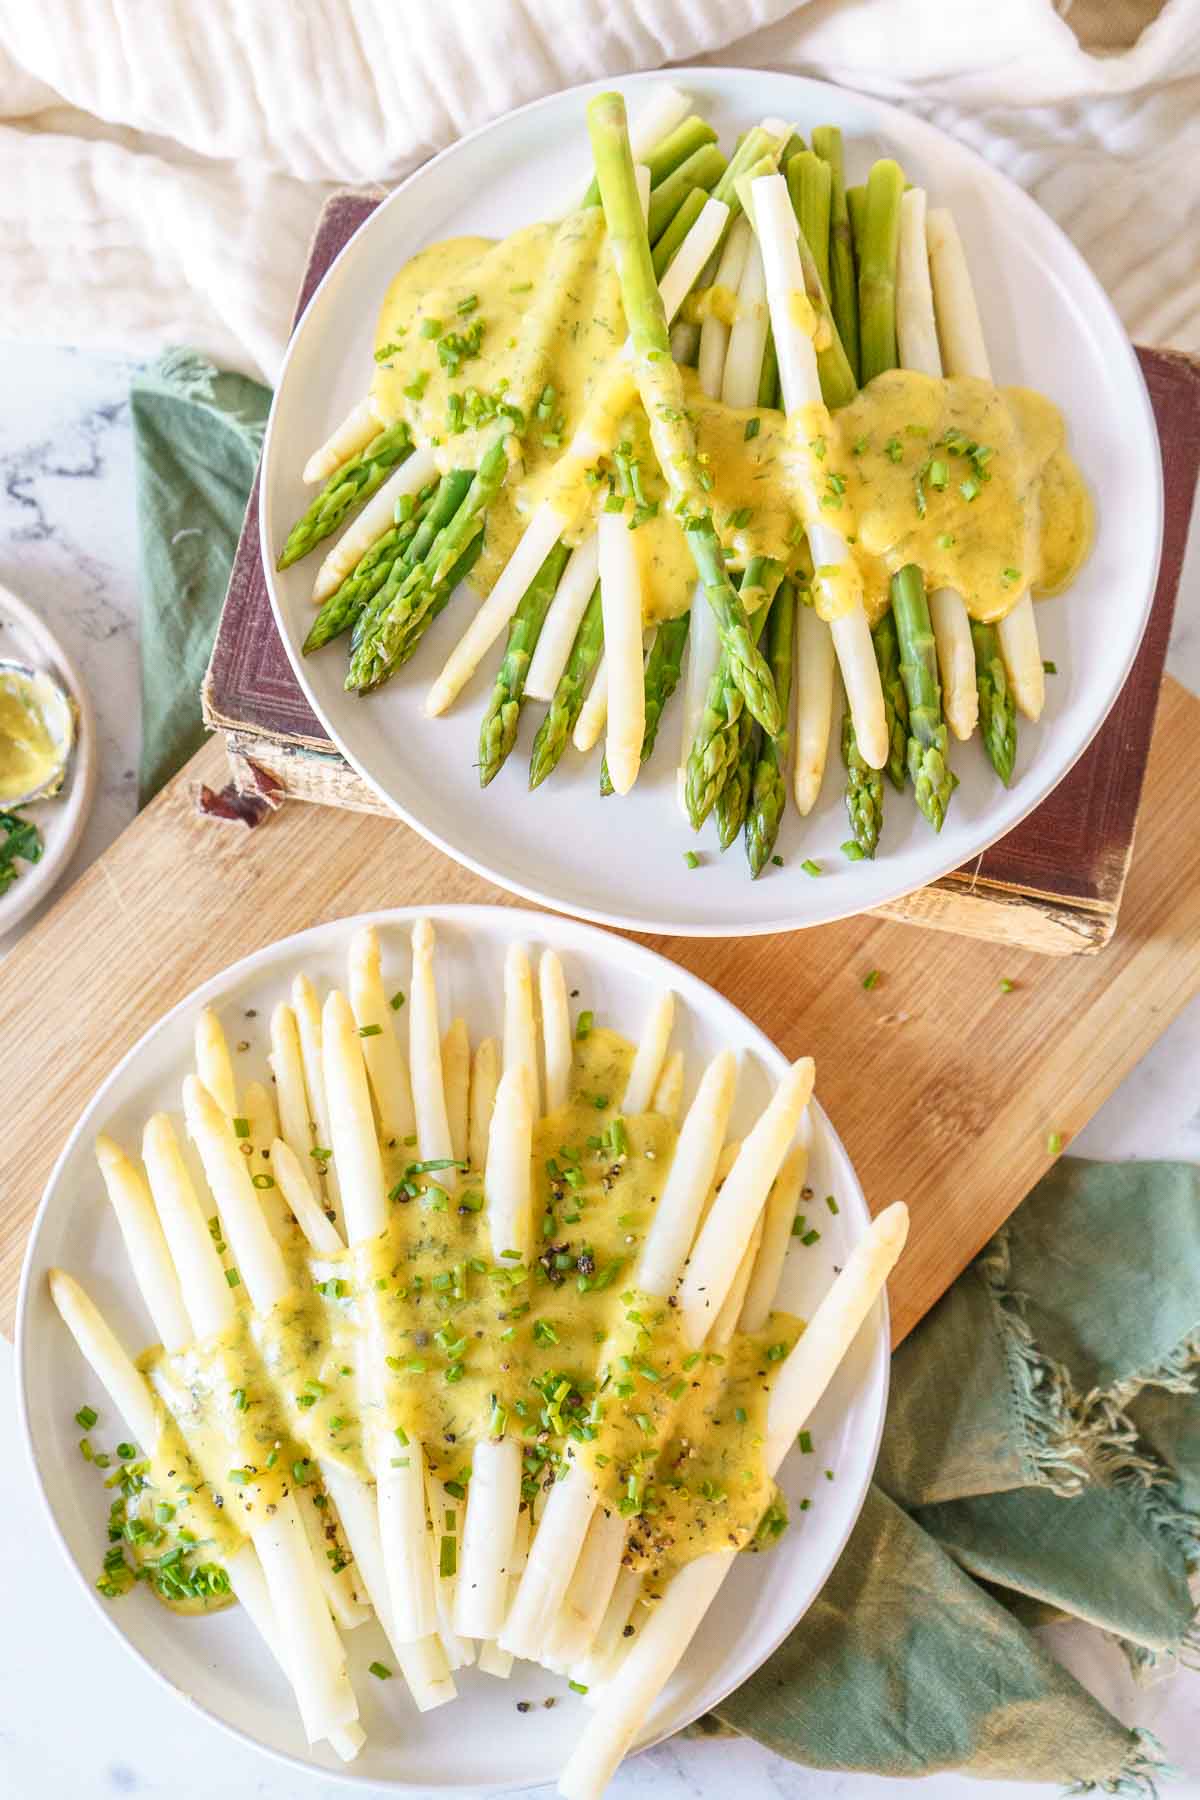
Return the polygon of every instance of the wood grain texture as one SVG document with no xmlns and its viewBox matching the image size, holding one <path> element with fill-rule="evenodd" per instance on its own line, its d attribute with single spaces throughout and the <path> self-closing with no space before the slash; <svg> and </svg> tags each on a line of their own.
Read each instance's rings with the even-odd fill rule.
<svg viewBox="0 0 1200 1800">
<path fill-rule="evenodd" d="M 1037 955 L 867 917 L 785 936 L 732 940 L 642 938 L 720 989 L 792 1056 L 811 1051 L 818 1065 L 818 1093 L 846 1144 L 874 1210 L 899 1197 L 913 1208 L 913 1235 L 892 1285 L 894 1335 L 902 1339 L 1049 1166 L 1048 1133 L 1075 1134 L 1200 986 L 1200 785 L 1176 779 L 1200 739 L 1200 700 L 1167 681 L 1147 773 L 1145 804 L 1118 933 L 1102 955 L 1049 962 Z M 196 782 L 222 785 L 228 769 L 219 739 L 209 743 L 33 929 L 0 970 L 0 1089 L 8 1097 L 0 1174 L 0 1328 L 11 1330 L 20 1261 L 29 1224 L 54 1159 L 81 1109 L 115 1062 L 166 1009 L 209 976 L 256 948 L 321 921 L 390 905 L 461 901 L 514 903 L 395 821 L 343 810 L 288 805 L 255 832 L 201 818 L 193 808 Z M 862 977 L 879 969 L 879 985 L 865 992 Z M 281 883 L 280 868 L 304 875 Z"/>
<path fill-rule="evenodd" d="M 1177 353 L 1139 350 L 1163 445 L 1166 509 L 1164 552 L 1151 621 L 1129 680 L 1096 740 L 1052 795 L 1018 827 L 964 870 L 883 911 L 908 922 L 1060 955 L 1097 951 L 1111 938 L 1121 902 L 1200 459 L 1200 365 Z M 230 734 L 235 751 L 248 750 L 278 775 L 292 797 L 365 811 L 386 811 L 378 797 L 341 758 L 304 698 L 276 631 L 263 572 L 257 520 L 257 476 L 231 576 L 227 601 L 202 696 L 207 723 Z M 314 236 L 297 309 L 297 318 L 334 257 L 375 208 L 377 196 L 346 191 L 329 198 Z"/>
</svg>

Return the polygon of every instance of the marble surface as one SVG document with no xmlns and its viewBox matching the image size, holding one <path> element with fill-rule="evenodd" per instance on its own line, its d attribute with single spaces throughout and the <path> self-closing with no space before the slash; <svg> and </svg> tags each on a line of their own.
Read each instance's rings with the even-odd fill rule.
<svg viewBox="0 0 1200 1800">
<path fill-rule="evenodd" d="M 119 1648 L 83 1599 L 36 1506 L 15 1419 L 11 1349 L 0 1341 L 0 1596 L 0 1797 L 13 1800 L 90 1800 L 125 1794 L 206 1800 L 216 1792 L 243 1800 L 331 1800 L 348 1789 L 330 1781 L 303 1777 L 244 1748 L 186 1710 Z M 73 868 L 77 874 L 134 815 L 138 745 L 138 579 L 127 389 L 132 364 L 61 349 L 0 346 L 0 581 L 42 608 L 82 668 L 96 707 L 102 746 L 97 803 Z M 745 1800 L 1013 1800 L 1031 1800 L 1048 1790 L 1022 1784 L 977 1784 L 949 1774 L 914 1783 L 825 1774 L 795 1767 L 747 1742 L 673 1742 L 634 1760 L 613 1787 L 620 1800 L 676 1800 L 736 1794 Z M 1174 1156 L 1200 1160 L 1200 1123 L 1195 1072 L 1200 1066 L 1200 1001 L 1175 1023 L 1073 1146 L 1090 1157 Z M 1184 1800 L 1200 1800 L 1200 1674 L 1185 1671 L 1147 1688 L 1133 1685 L 1121 1654 L 1088 1627 L 1068 1625 L 1048 1634 L 1055 1652 L 1120 1717 L 1156 1732 L 1172 1761 L 1190 1772 L 1168 1791 Z M 1200 550 L 1195 533 L 1168 666 L 1184 682 L 1200 690 Z"/>
</svg>

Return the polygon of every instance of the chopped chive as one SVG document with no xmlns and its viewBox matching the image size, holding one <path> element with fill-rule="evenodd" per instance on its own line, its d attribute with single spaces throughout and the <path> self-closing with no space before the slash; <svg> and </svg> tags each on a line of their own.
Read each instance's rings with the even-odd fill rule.
<svg viewBox="0 0 1200 1800">
<path fill-rule="evenodd" d="M 880 979 L 880 972 L 876 969 L 871 969 L 862 979 L 862 987 L 866 990 L 871 990 L 878 986 Z"/>
<path fill-rule="evenodd" d="M 805 873 L 812 877 L 818 877 L 822 872 L 820 864 L 813 859 L 810 858 L 805 860 L 800 864 Z"/>
<path fill-rule="evenodd" d="M 236 1268 L 230 1268 L 225 1271 L 225 1278 L 229 1287 L 234 1288 L 240 1284 L 240 1276 Z"/>
<path fill-rule="evenodd" d="M 248 1119 L 244 1117 L 234 1117 L 232 1121 L 236 1137 L 240 1139 L 248 1138 L 250 1134 L 250 1124 Z"/>
<path fill-rule="evenodd" d="M 382 1026 L 376 1023 L 363 1026 L 358 1028 L 358 1035 L 362 1038 L 367 1038 L 382 1034 Z"/>
<path fill-rule="evenodd" d="M 842 843 L 840 847 L 847 860 L 853 862 L 863 860 L 865 853 L 856 840 L 849 840 Z"/>
<path fill-rule="evenodd" d="M 800 1241 L 806 1247 L 810 1247 L 820 1239 L 820 1233 L 816 1228 L 812 1228 L 803 1234 Z"/>
<path fill-rule="evenodd" d="M 405 1005 L 406 997 L 403 991 L 397 990 L 391 997 L 389 1004 L 393 1011 L 398 1011 Z"/>
<path fill-rule="evenodd" d="M 825 1197 L 825 1203 L 831 1214 L 837 1215 L 840 1209 L 834 1195 L 830 1194 Z"/>
<path fill-rule="evenodd" d="M 84 1405 L 75 1414 L 75 1422 L 86 1431 L 91 1429 L 97 1423 L 98 1415 L 90 1406 Z"/>
<path fill-rule="evenodd" d="M 1057 675 L 1058 671 L 1056 663 L 1051 660 L 1043 660 L 1043 669 L 1046 674 L 1053 675 Z"/>
<path fill-rule="evenodd" d="M 575 1035 L 577 1041 L 583 1041 L 589 1036 L 593 1028 L 594 1020 L 594 1012 L 590 1010 L 584 1010 L 579 1014 L 576 1026 Z"/>
<path fill-rule="evenodd" d="M 261 1171 L 255 1173 L 252 1177 L 252 1185 L 259 1190 L 266 1190 L 273 1189 L 276 1185 L 273 1176 Z"/>
<path fill-rule="evenodd" d="M 1047 1152 L 1052 1155 L 1058 1155 L 1063 1150 L 1063 1138 L 1060 1132 L 1052 1131 L 1047 1135 L 1046 1146 Z"/>
<path fill-rule="evenodd" d="M 998 984 L 1000 991 L 1006 994 L 1015 991 L 1016 984 L 1011 978 L 1001 978 Z"/>
<path fill-rule="evenodd" d="M 392 1670 L 381 1662 L 376 1660 L 369 1663 L 369 1672 L 379 1680 L 386 1680 L 392 1677 Z"/>
<path fill-rule="evenodd" d="M 797 1439 L 798 1447 L 803 1454 L 811 1454 L 813 1450 L 813 1443 L 811 1434 L 809 1430 L 805 1429 L 799 1432 Z"/>
<path fill-rule="evenodd" d="M 700 858 L 694 851 L 689 850 L 684 853 L 683 859 L 689 870 L 694 870 L 700 866 Z"/>
</svg>

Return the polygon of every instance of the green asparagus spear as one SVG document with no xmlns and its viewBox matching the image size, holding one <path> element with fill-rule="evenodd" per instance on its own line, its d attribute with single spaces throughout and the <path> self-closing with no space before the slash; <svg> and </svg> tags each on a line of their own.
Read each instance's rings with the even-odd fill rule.
<svg viewBox="0 0 1200 1800">
<path fill-rule="evenodd" d="M 884 158 L 873 165 L 866 188 L 865 214 L 858 249 L 861 376 L 864 386 L 876 375 L 898 366 L 895 301 L 900 225 L 900 206 L 905 183 L 904 173 L 896 162 Z"/>
<path fill-rule="evenodd" d="M 791 582 L 785 582 L 775 597 L 767 625 L 767 650 L 779 696 L 783 724 L 774 738 L 764 733 L 752 779 L 745 829 L 746 850 L 752 876 L 757 879 L 774 849 L 786 803 L 788 758 L 790 747 L 789 708 L 792 673 L 796 607 L 796 592 Z"/>
<path fill-rule="evenodd" d="M 844 180 L 842 135 L 837 127 L 815 127 L 812 133 L 812 150 L 828 164 L 831 172 L 830 221 L 830 301 L 833 314 L 846 355 L 857 381 L 860 377 L 860 357 L 857 288 L 848 208 Z"/>
<path fill-rule="evenodd" d="M 847 211 L 856 268 L 860 268 L 866 219 L 866 185 L 862 184 L 846 188 Z"/>
<path fill-rule="evenodd" d="M 529 789 L 536 788 L 554 769 L 566 748 L 583 705 L 590 679 L 600 659 L 603 646 L 603 627 L 600 588 L 597 583 L 579 626 L 571 652 L 547 712 L 538 729 L 532 747 L 529 776 Z"/>
<path fill-rule="evenodd" d="M 303 515 L 291 528 L 276 567 L 282 570 L 306 555 L 321 541 L 342 525 L 350 515 L 380 487 L 389 473 L 411 453 L 413 447 L 408 425 L 400 420 L 383 430 L 360 452 L 338 468 Z"/>
<path fill-rule="evenodd" d="M 868 858 L 874 857 L 883 823 L 883 803 L 884 793 L 882 772 L 873 769 L 863 760 L 857 741 L 851 712 L 848 706 L 843 713 L 841 736 L 841 752 L 847 775 L 845 799 L 853 838 Z"/>
<path fill-rule="evenodd" d="M 526 591 L 510 623 L 505 654 L 498 669 L 490 701 L 481 724 L 479 743 L 479 777 L 481 788 L 491 783 L 515 744 L 526 677 L 534 649 L 571 550 L 561 541 L 551 550 Z"/>
<path fill-rule="evenodd" d="M 813 254 L 824 291 L 828 296 L 831 288 L 829 250 L 832 184 L 830 166 L 812 151 L 805 150 L 791 158 L 784 167 L 793 207 L 802 233 Z"/>
<path fill-rule="evenodd" d="M 894 620 L 890 607 L 871 630 L 883 693 L 886 723 L 889 741 L 889 753 L 886 771 L 894 787 L 903 792 L 907 777 L 906 749 L 908 738 L 908 702 L 900 670 L 900 657 Z"/>
<path fill-rule="evenodd" d="M 690 625 L 690 610 L 673 619 L 664 621 L 658 626 L 652 646 L 646 660 L 644 677 L 645 697 L 645 721 L 640 761 L 644 764 L 653 752 L 662 714 L 679 681 L 683 653 Z M 606 756 L 602 761 L 600 788 L 602 796 L 608 797 L 613 791 Z"/>
<path fill-rule="evenodd" d="M 504 439 L 502 435 L 485 454 L 466 494 L 452 518 L 441 528 L 424 559 L 410 568 L 385 611 L 379 615 L 369 636 L 365 636 L 352 656 L 346 686 L 363 692 L 381 684 L 406 656 L 406 640 L 422 632 L 432 600 L 457 561 L 484 526 L 484 514 L 503 484 L 509 466 Z"/>
<path fill-rule="evenodd" d="M 470 487 L 472 476 L 469 470 L 456 470 L 443 477 L 413 536 L 401 555 L 393 564 L 384 583 L 368 601 L 354 622 L 351 635 L 350 655 L 352 663 L 364 644 L 371 640 L 412 568 L 423 561 L 439 532 L 453 517 Z"/>
<path fill-rule="evenodd" d="M 891 578 L 892 606 L 900 652 L 900 669 L 908 701 L 909 727 L 907 762 L 918 805 L 935 829 L 940 831 L 956 780 L 947 763 L 948 736 L 942 713 L 935 641 L 921 571 L 916 564 L 908 564 Z"/>
<path fill-rule="evenodd" d="M 980 725 L 985 749 L 996 772 L 1007 787 L 1011 781 L 1015 760 L 1017 741 L 1016 713 L 1000 652 L 998 636 L 993 625 L 972 619 L 971 632 L 975 656 Z"/>
<path fill-rule="evenodd" d="M 778 702 L 768 664 L 755 647 L 743 605 L 730 580 L 708 501 L 709 478 L 698 462 L 693 421 L 688 410 L 681 372 L 671 358 L 665 315 L 653 272 L 650 248 L 638 198 L 623 101 L 619 94 L 602 94 L 588 104 L 588 121 L 597 175 L 633 349 L 633 370 L 650 425 L 655 452 L 671 493 L 673 508 L 684 522 L 689 545 L 716 620 L 733 679 L 751 711 L 767 731 L 777 731 L 780 722 Z"/>
<path fill-rule="evenodd" d="M 727 776 L 714 806 L 714 816 L 720 848 L 726 851 L 736 839 L 745 822 L 755 770 L 758 761 L 763 732 L 744 709 L 739 725 L 737 759 Z"/>
<path fill-rule="evenodd" d="M 308 655 L 354 626 L 375 594 L 383 588 L 414 539 L 431 501 L 433 487 L 420 496 L 403 496 L 409 507 L 401 505 L 402 519 L 366 551 L 352 572 L 323 603 L 304 642 L 303 654 Z"/>
<path fill-rule="evenodd" d="M 656 242 L 666 229 L 689 193 L 695 189 L 710 192 L 725 171 L 727 161 L 715 144 L 709 143 L 697 150 L 656 188 L 651 191 L 646 226 L 651 244 Z"/>
<path fill-rule="evenodd" d="M 736 685 L 728 655 L 723 651 L 710 681 L 703 712 L 689 754 L 685 777 L 685 802 L 693 829 L 699 829 L 737 769 L 754 721 Z M 762 557 L 751 560 L 741 584 L 744 595 L 754 589 L 762 594 L 761 602 L 751 617 L 749 627 L 753 643 L 756 647 L 784 572 L 781 563 Z M 738 797 L 732 797 L 728 819 L 736 812 Z"/>
<path fill-rule="evenodd" d="M 762 730 L 745 708 L 738 721 L 736 754 L 717 796 L 714 808 L 714 815 L 719 843 L 722 850 L 728 849 L 740 832 L 745 821 Z M 782 566 L 763 557 L 751 560 L 741 584 L 742 601 L 747 601 L 752 589 L 757 588 L 762 596 L 757 608 L 751 616 L 756 642 L 761 638 L 782 576 Z"/>
<path fill-rule="evenodd" d="M 429 604 L 419 620 L 415 622 L 404 636 L 395 660 L 390 664 L 383 679 L 387 679 L 414 654 L 424 634 L 446 607 L 459 583 L 466 580 L 482 552 L 484 545 L 484 532 L 478 531 L 461 555 L 443 578 L 432 590 Z"/>
</svg>

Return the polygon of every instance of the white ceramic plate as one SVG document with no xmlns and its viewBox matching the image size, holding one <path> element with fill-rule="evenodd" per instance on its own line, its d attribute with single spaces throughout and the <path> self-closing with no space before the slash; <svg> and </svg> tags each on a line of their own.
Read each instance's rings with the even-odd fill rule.
<svg viewBox="0 0 1200 1800">
<path fill-rule="evenodd" d="M 599 799 L 599 753 L 585 760 L 570 748 L 558 769 L 533 795 L 527 792 L 528 753 L 543 707 L 525 707 L 519 743 L 495 782 L 481 794 L 475 770 L 478 726 L 501 651 L 495 649 L 448 717 L 427 721 L 419 702 L 466 623 L 461 604 L 449 606 L 414 659 L 385 689 L 365 700 L 344 692 L 345 652 L 340 644 L 303 659 L 315 558 L 267 578 L 279 628 L 305 693 L 341 751 L 385 801 L 432 842 L 481 874 L 530 899 L 601 922 L 689 936 L 758 933 L 814 924 L 880 905 L 967 863 L 1016 824 L 1060 782 L 1101 724 L 1125 680 L 1148 616 L 1160 554 L 1161 482 L 1157 435 L 1140 371 L 1111 305 L 1076 250 L 1030 199 L 971 152 L 923 122 L 879 102 L 829 85 L 771 72 L 710 68 L 668 72 L 730 143 L 734 134 L 765 115 L 841 125 L 854 180 L 881 154 L 895 155 L 936 204 L 952 207 L 963 235 L 998 381 L 1040 388 L 1065 410 L 1073 448 L 1097 502 L 1098 532 L 1092 556 L 1069 594 L 1037 607 L 1044 655 L 1058 665 L 1039 726 L 1021 722 L 1016 779 L 1007 793 L 993 776 L 978 740 L 952 750 L 960 782 L 942 835 L 934 835 L 909 798 L 888 791 L 884 837 L 876 861 L 847 864 L 838 847 L 848 837 L 836 732 L 820 806 L 805 822 L 789 811 L 778 845 L 784 864 L 751 883 L 740 844 L 721 858 L 710 828 L 694 839 L 676 809 L 671 788 L 680 728 L 680 697 L 667 712 L 654 757 L 626 799 Z M 395 192 L 357 233 L 318 289 L 291 341 L 268 427 L 261 490 L 262 541 L 276 550 L 311 496 L 299 478 L 306 456 L 367 390 L 377 309 L 390 278 L 417 249 L 437 239 L 470 232 L 498 236 L 557 208 L 574 165 L 586 179 L 585 101 L 599 83 L 547 99 L 502 119 L 436 158 Z M 689 873 L 682 857 L 694 845 L 703 867 Z M 805 858 L 822 865 L 819 879 L 801 870 Z M 652 76 L 616 83 L 629 94 Z"/>
<path fill-rule="evenodd" d="M 74 699 L 77 710 L 76 740 L 64 785 L 56 796 L 19 808 L 20 813 L 37 823 L 43 838 L 43 854 L 36 864 L 19 864 L 19 876 L 0 900 L 0 937 L 15 927 L 61 878 L 80 839 L 93 801 L 97 766 L 96 734 L 91 704 L 78 673 L 59 642 L 32 607 L 4 588 L 0 588 L 0 659 L 16 660 L 51 674 Z"/>
<path fill-rule="evenodd" d="M 194 1018 L 202 1001 L 216 1005 L 231 1043 L 249 1042 L 237 1061 L 238 1079 L 268 1078 L 266 1047 L 269 1012 L 301 967 L 323 988 L 345 980 L 346 947 L 357 919 L 325 924 L 256 953 L 206 984 L 149 1031 L 101 1086 L 58 1159 L 35 1223 L 24 1269 L 17 1324 L 20 1405 L 33 1463 L 51 1524 L 89 1597 L 124 1643 L 186 1701 L 243 1738 L 275 1754 L 358 1785 L 377 1784 L 407 1791 L 481 1791 L 553 1779 L 583 1723 L 583 1704 L 560 1679 L 522 1663 L 507 1683 L 468 1670 L 459 1678 L 459 1702 L 418 1716 L 397 1680 L 385 1687 L 366 1673 L 372 1658 L 391 1660 L 374 1621 L 346 1638 L 369 1741 L 349 1767 L 307 1747 L 282 1678 L 237 1609 L 205 1620 L 177 1620 L 141 1588 L 115 1604 L 100 1599 L 92 1586 L 105 1548 L 106 1499 L 98 1478 L 80 1459 L 74 1412 L 88 1399 L 103 1413 L 96 1441 L 115 1441 L 122 1433 L 48 1300 L 46 1271 L 60 1264 L 85 1282 L 130 1348 L 140 1348 L 151 1335 L 90 1150 L 99 1128 L 135 1148 L 148 1114 L 162 1106 L 178 1112 L 180 1083 L 191 1062 Z M 815 1454 L 792 1452 L 779 1477 L 790 1500 L 813 1499 L 769 1555 L 742 1557 L 646 1729 L 646 1743 L 681 1727 L 745 1680 L 787 1634 L 823 1584 L 858 1514 L 874 1463 L 885 1409 L 888 1374 L 887 1308 L 881 1301 L 811 1423 Z M 724 1045 L 740 1052 L 741 1073 L 731 1135 L 743 1133 L 786 1064 L 779 1053 L 747 1019 L 708 986 L 648 950 L 565 919 L 506 908 L 428 908 L 438 925 L 440 990 L 445 1017 L 464 1013 L 474 1041 L 501 1026 L 503 949 L 514 939 L 559 950 L 577 1006 L 634 1038 L 654 993 L 668 984 L 681 1001 L 673 1044 L 686 1052 L 690 1098 L 703 1063 Z M 807 1316 L 868 1221 L 865 1201 L 842 1144 L 817 1107 L 810 1173 L 821 1240 L 808 1249 L 794 1242 L 781 1295 L 783 1305 Z M 387 964 L 406 987 L 408 949 L 401 935 L 416 911 L 378 914 Z M 557 1705 L 518 1715 L 514 1703 L 554 1695 Z M 828 1192 L 837 1196 L 836 1217 L 821 1203 Z"/>
</svg>

